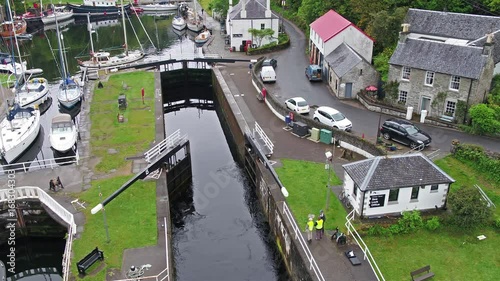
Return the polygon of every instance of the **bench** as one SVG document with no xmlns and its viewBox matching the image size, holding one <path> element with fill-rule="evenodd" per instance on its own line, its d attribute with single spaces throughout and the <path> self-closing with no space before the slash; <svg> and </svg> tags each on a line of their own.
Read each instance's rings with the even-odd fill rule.
<svg viewBox="0 0 500 281">
<path fill-rule="evenodd" d="M 86 270 L 99 260 L 101 261 L 104 260 L 104 256 L 103 251 L 98 250 L 97 246 L 94 250 L 77 263 L 77 266 L 79 274 L 84 275 Z"/>
<path fill-rule="evenodd" d="M 450 122 L 450 123 L 454 122 L 454 117 L 452 116 L 445 115 L 441 115 L 439 119 L 446 122 Z"/>
<path fill-rule="evenodd" d="M 430 265 L 427 265 L 410 273 L 413 281 L 420 281 L 429 279 L 435 276 L 433 272 L 430 272 Z M 426 273 L 422 275 L 421 275 L 422 273 Z"/>
</svg>

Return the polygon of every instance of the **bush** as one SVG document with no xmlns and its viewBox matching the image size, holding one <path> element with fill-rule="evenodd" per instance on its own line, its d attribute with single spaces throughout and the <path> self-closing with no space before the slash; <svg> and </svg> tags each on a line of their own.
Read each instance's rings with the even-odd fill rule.
<svg viewBox="0 0 500 281">
<path fill-rule="evenodd" d="M 491 219 L 492 215 L 492 210 L 487 206 L 487 202 L 483 199 L 477 189 L 470 187 L 462 187 L 449 195 L 448 201 L 452 212 L 450 219 L 453 224 L 461 228 L 470 229 L 483 225 Z"/>
<path fill-rule="evenodd" d="M 495 218 L 494 222 L 494 226 L 499 229 L 500 229 L 500 217 L 496 217 L 498 218 Z"/>
<path fill-rule="evenodd" d="M 400 228 L 401 233 L 410 233 L 414 232 L 423 226 L 423 221 L 420 215 L 420 211 L 415 210 L 414 211 L 408 212 L 409 211 L 403 212 L 403 217 L 398 220 L 398 224 Z"/>
<path fill-rule="evenodd" d="M 426 221 L 425 226 L 427 229 L 432 231 L 435 230 L 440 227 L 440 222 L 438 217 L 436 216 L 435 216 L 430 219 Z"/>
<path fill-rule="evenodd" d="M 388 228 L 388 229 L 391 234 L 396 235 L 403 232 L 402 231 L 402 230 L 399 224 L 394 224 L 392 225 Z"/>
<path fill-rule="evenodd" d="M 472 129 L 475 134 L 484 135 L 492 135 L 500 133 L 500 121 L 497 120 L 497 116 L 495 109 L 485 104 L 478 104 L 471 107 L 469 111 L 469 114 L 472 120 Z"/>
<path fill-rule="evenodd" d="M 373 236 L 387 236 L 391 235 L 391 233 L 389 229 L 377 224 L 377 225 L 372 226 L 368 229 L 367 234 Z"/>
<path fill-rule="evenodd" d="M 482 147 L 475 145 L 467 145 L 461 144 L 456 147 L 454 157 L 459 160 L 463 162 L 468 162 L 474 165 L 470 165 L 477 170 L 485 173 L 487 178 L 500 185 L 500 160 L 491 158 L 487 155 Z"/>
</svg>

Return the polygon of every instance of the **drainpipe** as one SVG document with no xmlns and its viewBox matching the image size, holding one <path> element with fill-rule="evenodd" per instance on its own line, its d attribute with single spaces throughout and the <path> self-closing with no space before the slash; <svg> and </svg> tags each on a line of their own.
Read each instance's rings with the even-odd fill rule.
<svg viewBox="0 0 500 281">
<path fill-rule="evenodd" d="M 363 192 L 363 195 L 361 207 L 360 218 L 363 218 L 364 208 L 364 204 L 366 192 Z"/>
<path fill-rule="evenodd" d="M 473 82 L 472 78 L 471 81 L 469 88 L 466 104 L 466 109 L 464 115 L 463 122 L 465 125 L 466 118 L 468 114 L 469 105 L 469 101 L 471 93 L 472 86 Z"/>
</svg>

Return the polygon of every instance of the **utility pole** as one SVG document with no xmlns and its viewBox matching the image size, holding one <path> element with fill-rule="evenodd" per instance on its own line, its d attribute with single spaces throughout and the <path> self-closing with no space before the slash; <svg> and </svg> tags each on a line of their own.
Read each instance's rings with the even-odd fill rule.
<svg viewBox="0 0 500 281">
<path fill-rule="evenodd" d="M 332 151 L 328 150 L 325 152 L 326 160 L 325 169 L 328 169 L 328 178 L 326 196 L 325 212 L 328 210 L 329 206 L 330 197 L 331 193 L 331 173 L 333 162 L 333 157 L 334 153 L 331 152 Z M 333 145 L 333 152 L 335 152 L 334 151 L 335 147 Z"/>
</svg>

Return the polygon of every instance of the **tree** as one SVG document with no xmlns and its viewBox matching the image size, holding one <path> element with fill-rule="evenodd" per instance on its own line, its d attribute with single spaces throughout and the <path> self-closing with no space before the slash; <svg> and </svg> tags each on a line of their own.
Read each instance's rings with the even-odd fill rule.
<svg viewBox="0 0 500 281">
<path fill-rule="evenodd" d="M 261 47 L 262 41 L 264 38 L 272 38 L 272 35 L 273 37 L 275 31 L 274 30 L 269 28 L 263 29 L 264 30 L 251 28 L 247 30 L 257 42 L 257 46 L 260 47 Z"/>
<path fill-rule="evenodd" d="M 500 133 L 500 122 L 498 118 L 498 112 L 500 112 L 499 108 L 490 107 L 485 104 L 478 104 L 471 107 L 469 111 L 469 115 L 472 120 L 472 129 L 474 133 L 482 135 L 483 134 L 495 134 Z"/>
<path fill-rule="evenodd" d="M 487 206 L 487 202 L 482 197 L 477 189 L 470 187 L 463 187 L 450 194 L 448 200 L 452 212 L 451 219 L 452 223 L 459 227 L 467 229 L 471 229 L 477 226 L 484 225 L 492 216 L 492 210 Z"/>
<path fill-rule="evenodd" d="M 377 55 L 373 57 L 373 62 L 376 69 L 380 74 L 381 75 L 381 79 L 383 82 L 387 82 L 388 80 L 389 66 L 389 60 L 392 55 L 394 51 L 394 47 L 390 46 L 385 48 L 384 51 Z"/>
<path fill-rule="evenodd" d="M 366 28 L 367 33 L 374 38 L 375 42 L 375 52 L 378 53 L 388 47 L 395 45 L 398 39 L 398 35 L 405 16 L 406 16 L 408 8 L 406 7 L 400 7 L 396 8 L 394 12 L 384 10 L 371 14 L 371 19 Z"/>
<path fill-rule="evenodd" d="M 311 0 L 303 0 L 301 5 L 297 13 L 298 17 L 306 24 L 306 27 L 308 25 L 318 18 L 324 14 L 325 10 L 325 2 L 323 1 Z"/>
</svg>

